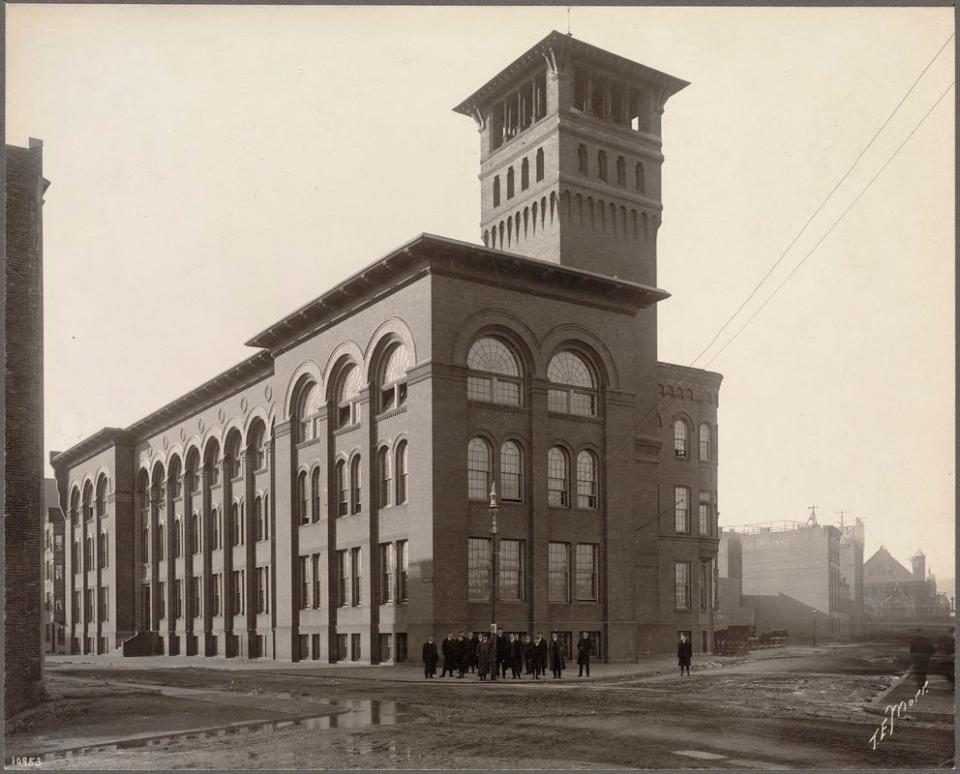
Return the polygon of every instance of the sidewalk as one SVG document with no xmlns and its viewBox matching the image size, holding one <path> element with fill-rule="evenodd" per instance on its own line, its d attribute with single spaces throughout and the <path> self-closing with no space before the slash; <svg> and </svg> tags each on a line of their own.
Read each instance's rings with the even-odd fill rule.
<svg viewBox="0 0 960 774">
<path fill-rule="evenodd" d="M 863 707 L 872 714 L 884 715 L 889 713 L 888 707 L 904 702 L 908 705 L 902 712 L 903 717 L 933 722 L 945 722 L 953 725 L 956 711 L 954 688 L 941 675 L 928 675 L 926 693 L 917 697 L 918 686 L 912 671 L 907 671 L 888 689 Z M 910 706 L 911 699 L 915 703 Z"/>
<path fill-rule="evenodd" d="M 382 682 L 425 682 L 422 665 L 416 664 L 392 664 L 346 663 L 330 664 L 314 661 L 284 662 L 217 657 L 158 656 L 136 657 L 75 655 L 71 656 L 46 656 L 46 667 L 52 674 L 62 670 L 80 671 L 109 669 L 118 671 L 131 670 L 196 669 L 230 671 L 251 671 L 275 674 L 290 674 L 335 679 L 366 680 Z M 636 662 L 612 663 L 591 663 L 589 677 L 577 677 L 577 664 L 569 661 L 562 680 L 580 682 L 614 681 L 663 674 L 672 674 L 678 670 L 675 656 L 671 654 L 650 654 L 641 656 Z M 694 673 L 712 670 L 739 663 L 759 656 L 715 656 L 707 654 L 698 659 L 695 655 L 691 670 Z M 477 681 L 477 675 L 468 673 L 464 678 L 441 678 L 439 668 L 435 683 L 454 684 L 469 684 Z M 500 678 L 499 682 L 514 685 L 532 682 L 532 676 L 524 674 L 522 681 Z M 553 678 L 548 675 L 535 682 L 542 684 L 551 682 Z"/>
</svg>

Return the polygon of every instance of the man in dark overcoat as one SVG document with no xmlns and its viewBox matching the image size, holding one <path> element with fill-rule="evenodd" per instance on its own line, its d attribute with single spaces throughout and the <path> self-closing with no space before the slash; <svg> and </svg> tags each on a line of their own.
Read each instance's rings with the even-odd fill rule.
<svg viewBox="0 0 960 774">
<path fill-rule="evenodd" d="M 548 646 L 546 640 L 543 639 L 542 632 L 537 632 L 536 638 L 533 644 L 533 666 L 535 679 L 539 679 L 541 674 L 545 673 L 548 657 Z"/>
<path fill-rule="evenodd" d="M 470 659 L 470 655 L 468 650 L 469 644 L 464 635 L 464 631 L 460 631 L 456 643 L 456 650 L 459 661 L 459 672 L 458 677 L 462 678 L 469 669 Z"/>
<path fill-rule="evenodd" d="M 690 673 L 690 667 L 692 660 L 692 644 L 687 638 L 685 634 L 681 632 L 677 652 L 681 675 L 682 676 L 685 670 L 688 676 Z"/>
<path fill-rule="evenodd" d="M 437 646 L 432 635 L 429 635 L 422 649 L 422 657 L 424 668 L 425 678 L 429 679 L 435 677 L 437 663 L 439 656 Z"/>
<path fill-rule="evenodd" d="M 581 632 L 581 638 L 577 644 L 577 661 L 579 669 L 578 676 L 583 677 L 586 670 L 586 676 L 590 677 L 590 659 L 593 647 L 592 640 L 587 632 Z"/>
<path fill-rule="evenodd" d="M 521 676 L 523 668 L 525 645 L 518 636 L 511 634 L 509 643 L 511 654 L 510 661 L 513 679 L 521 679 Z"/>
<path fill-rule="evenodd" d="M 449 632 L 447 636 L 441 643 L 441 651 L 443 658 L 443 665 L 441 677 L 446 677 L 448 673 L 453 676 L 455 667 L 458 663 L 455 654 L 455 642 L 453 633 Z"/>
<path fill-rule="evenodd" d="M 471 631 L 467 633 L 466 642 L 466 652 L 468 657 L 467 662 L 467 671 L 471 672 L 475 671 L 477 664 L 477 647 L 479 643 L 479 638 L 474 636 L 474 633 Z"/>
<path fill-rule="evenodd" d="M 553 631 L 549 650 L 550 666 L 552 671 L 553 677 L 558 679 L 562 677 L 562 672 L 565 667 L 565 648 L 562 640 L 560 640 L 557 633 Z"/>
<path fill-rule="evenodd" d="M 508 638 L 504 634 L 503 629 L 498 629 L 496 640 L 496 669 L 500 677 L 506 677 L 507 668 L 511 658 L 510 646 Z"/>
</svg>

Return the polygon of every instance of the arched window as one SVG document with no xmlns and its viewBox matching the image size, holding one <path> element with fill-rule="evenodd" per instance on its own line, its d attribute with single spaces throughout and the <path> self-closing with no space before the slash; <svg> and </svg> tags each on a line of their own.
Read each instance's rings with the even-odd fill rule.
<svg viewBox="0 0 960 774">
<path fill-rule="evenodd" d="M 225 456 L 226 474 L 231 480 L 239 477 L 242 473 L 241 440 L 238 433 L 232 433 L 228 442 L 227 441 Z"/>
<path fill-rule="evenodd" d="M 269 503 L 269 494 L 265 494 L 263 498 L 264 528 L 264 539 L 269 539 L 270 535 L 271 513 Z"/>
<path fill-rule="evenodd" d="M 95 505 L 96 515 L 100 518 L 105 517 L 106 513 L 105 504 L 106 506 L 107 480 L 105 476 L 101 476 L 97 485 Z"/>
<path fill-rule="evenodd" d="M 569 507 L 569 460 L 565 450 L 555 446 L 548 451 L 548 504 L 553 507 Z"/>
<path fill-rule="evenodd" d="M 199 455 L 194 451 L 188 459 L 187 470 L 187 482 L 191 492 L 196 492 L 200 490 L 201 482 L 199 464 L 200 466 Z"/>
<path fill-rule="evenodd" d="M 395 464 L 397 484 L 396 485 L 396 503 L 397 505 L 407 502 L 407 478 L 408 472 L 407 449 L 407 441 L 403 440 L 398 444 L 395 455 L 396 465 Z"/>
<path fill-rule="evenodd" d="M 231 546 L 236 546 L 241 544 L 240 523 L 240 512 L 238 503 L 234 502 L 231 507 L 230 512 L 230 516 Z"/>
<path fill-rule="evenodd" d="M 530 183 L 529 178 L 529 163 L 527 158 L 524 158 L 521 163 L 521 190 L 526 190 L 529 186 Z"/>
<path fill-rule="evenodd" d="M 156 550 L 157 548 L 157 561 L 163 561 L 165 557 L 165 528 L 163 523 L 158 524 L 156 541 L 157 541 Z"/>
<path fill-rule="evenodd" d="M 541 148 L 537 150 L 536 157 L 536 179 L 538 182 L 544 180 L 545 169 L 544 150 Z"/>
<path fill-rule="evenodd" d="M 315 523 L 320 520 L 320 470 L 318 466 L 312 471 L 311 478 L 311 520 Z"/>
<path fill-rule="evenodd" d="M 501 200 L 500 179 L 499 176 L 495 176 L 493 180 L 493 206 L 497 208 L 500 204 Z"/>
<path fill-rule="evenodd" d="M 618 156 L 617 161 L 617 183 L 622 186 L 626 187 L 626 162 L 624 156 Z"/>
<path fill-rule="evenodd" d="M 599 150 L 597 155 L 598 167 L 598 178 L 603 181 L 607 181 L 607 155 L 605 150 Z"/>
<path fill-rule="evenodd" d="M 102 568 L 107 566 L 107 536 L 105 532 L 100 532 L 98 536 L 97 555 L 97 565 Z"/>
<path fill-rule="evenodd" d="M 256 530 L 256 541 L 262 541 L 265 537 L 265 531 L 263 501 L 261 496 L 257 495 L 255 498 L 254 503 Z"/>
<path fill-rule="evenodd" d="M 678 458 L 686 458 L 689 456 L 688 449 L 688 441 L 689 435 L 687 423 L 681 419 L 677 419 L 674 423 L 674 456 Z"/>
<path fill-rule="evenodd" d="M 596 382 L 591 370 L 582 357 L 567 349 L 556 354 L 551 359 L 546 372 L 551 385 L 548 391 L 548 410 L 555 413 L 566 413 L 581 416 L 597 416 L 597 399 Z"/>
<path fill-rule="evenodd" d="M 305 471 L 301 471 L 298 475 L 297 480 L 298 508 L 299 522 L 300 526 L 309 523 L 309 496 L 307 480 L 307 475 Z"/>
<path fill-rule="evenodd" d="M 83 515 L 85 521 L 93 518 L 94 514 L 92 499 L 93 499 L 93 486 L 88 482 L 84 489 L 83 498 Z"/>
<path fill-rule="evenodd" d="M 385 359 L 380 381 L 380 411 L 384 412 L 405 405 L 407 397 L 407 371 L 411 364 L 407 348 L 401 344 L 396 344 L 389 351 Z"/>
<path fill-rule="evenodd" d="M 249 451 L 252 455 L 254 470 L 258 471 L 266 468 L 266 451 L 264 446 L 265 428 L 262 422 L 256 421 L 251 429 L 248 444 Z"/>
<path fill-rule="evenodd" d="M 677 532 L 690 532 L 690 526 L 689 513 L 690 505 L 690 491 L 687 487 L 679 486 L 675 486 L 675 528 Z"/>
<path fill-rule="evenodd" d="M 379 478 L 379 490 L 378 503 L 379 507 L 384 508 L 390 505 L 390 498 L 392 486 L 392 480 L 391 459 L 388 447 L 381 447 L 378 452 L 377 461 L 377 467 Z"/>
<path fill-rule="evenodd" d="M 317 420 L 321 406 L 320 389 L 316 383 L 311 383 L 303 388 L 298 403 L 296 420 L 298 429 L 297 442 L 304 442 L 314 439 L 317 434 Z"/>
<path fill-rule="evenodd" d="M 467 366 L 471 371 L 480 372 L 468 375 L 468 399 L 510 405 L 520 405 L 521 372 L 518 359 L 514 353 L 502 340 L 488 335 L 476 340 L 470 348 L 467 359 Z"/>
<path fill-rule="evenodd" d="M 208 477 L 208 481 L 210 486 L 218 485 L 220 481 L 220 468 L 219 451 L 215 446 L 210 454 L 207 465 Z"/>
<path fill-rule="evenodd" d="M 346 427 L 360 422 L 360 409 L 359 400 L 362 383 L 362 378 L 359 367 L 351 365 L 346 368 L 341 377 L 338 395 L 338 427 Z"/>
<path fill-rule="evenodd" d="M 491 460 L 490 448 L 485 440 L 475 437 L 468 443 L 468 458 L 467 462 L 468 476 L 468 496 L 469 500 L 486 501 L 490 486 Z"/>
<path fill-rule="evenodd" d="M 515 441 L 507 441 L 501 446 L 500 455 L 500 463 L 501 497 L 503 501 L 523 501 L 523 464 L 520 446 Z"/>
<path fill-rule="evenodd" d="M 80 497 L 79 490 L 75 488 L 71 494 L 70 507 L 70 515 L 71 523 L 75 524 L 77 523 L 80 505 Z M 141 494 L 141 508 L 144 500 Z"/>
<path fill-rule="evenodd" d="M 709 424 L 705 423 L 701 423 L 699 427 L 699 458 L 703 461 L 710 461 L 712 458 L 711 429 Z"/>
<path fill-rule="evenodd" d="M 195 554 L 199 553 L 201 549 L 201 527 L 198 514 L 196 513 L 191 514 L 190 526 L 192 546 L 192 553 Z"/>
<path fill-rule="evenodd" d="M 596 509 L 598 501 L 597 468 L 597 459 L 592 452 L 584 450 L 577 455 L 577 507 L 581 509 Z"/>
<path fill-rule="evenodd" d="M 88 536 L 85 541 L 85 569 L 88 570 L 94 569 L 93 538 Z M 163 559 L 162 554 L 158 558 Z"/>
<path fill-rule="evenodd" d="M 336 491 L 338 506 L 338 516 L 344 516 L 348 514 L 348 499 L 346 463 L 342 460 L 337 462 L 335 471 L 337 491 Z"/>
<path fill-rule="evenodd" d="M 179 518 L 175 520 L 175 535 L 174 539 L 175 543 L 174 548 L 174 557 L 179 558 L 182 554 L 182 523 Z"/>
<path fill-rule="evenodd" d="M 642 162 L 637 162 L 635 166 L 635 189 L 641 193 L 645 193 L 645 171 Z"/>
<path fill-rule="evenodd" d="M 582 143 L 578 145 L 578 172 L 583 175 L 588 175 L 588 153 L 586 145 Z"/>
<path fill-rule="evenodd" d="M 515 192 L 515 174 L 512 166 L 508 169 L 507 176 L 507 190 L 506 194 L 508 200 L 513 197 Z"/>
<path fill-rule="evenodd" d="M 358 455 L 353 458 L 351 463 L 350 472 L 351 506 L 351 514 L 355 514 L 360 512 L 362 506 L 361 499 L 361 488 L 362 484 L 361 477 L 361 457 Z"/>
</svg>

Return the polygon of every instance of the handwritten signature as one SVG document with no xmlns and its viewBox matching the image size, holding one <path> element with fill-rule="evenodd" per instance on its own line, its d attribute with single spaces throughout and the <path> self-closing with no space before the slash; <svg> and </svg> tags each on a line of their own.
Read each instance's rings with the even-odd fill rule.
<svg viewBox="0 0 960 774">
<path fill-rule="evenodd" d="M 923 685 L 919 688 L 914 696 L 905 701 L 901 701 L 897 704 L 887 705 L 884 710 L 884 714 L 889 714 L 889 717 L 884 719 L 878 728 L 870 738 L 869 742 L 873 750 L 877 749 L 880 742 L 884 739 L 893 735 L 895 726 L 894 719 L 898 719 L 902 718 L 904 712 L 919 702 L 920 697 L 927 693 L 928 682 L 926 680 Z"/>
</svg>

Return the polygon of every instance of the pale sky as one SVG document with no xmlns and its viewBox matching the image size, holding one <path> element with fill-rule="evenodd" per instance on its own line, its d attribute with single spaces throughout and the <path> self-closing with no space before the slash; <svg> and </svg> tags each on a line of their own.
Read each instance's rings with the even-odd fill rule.
<svg viewBox="0 0 960 774">
<path fill-rule="evenodd" d="M 479 242 L 479 139 L 473 123 L 450 108 L 554 28 L 566 32 L 567 8 L 217 7 L 7 5 L 7 143 L 25 145 L 30 135 L 44 140 L 45 204 L 45 385 L 47 449 L 65 449 L 105 425 L 126 426 L 254 352 L 242 344 L 252 335 L 421 231 Z M 842 509 L 866 521 L 867 557 L 883 543 L 904 564 L 919 546 L 940 578 L 954 575 L 954 93 L 952 89 L 876 182 L 756 320 L 709 367 L 726 375 L 720 398 L 720 525 L 806 517 L 810 504 L 827 523 Z M 953 9 L 572 8 L 575 37 L 692 82 L 668 102 L 664 118 L 664 222 L 659 234 L 659 283 L 672 297 L 660 305 L 659 359 L 688 365 L 772 264 L 953 31 Z M 952 40 L 858 166 L 721 343 L 730 335 L 826 231 L 954 78 Z"/>
</svg>

